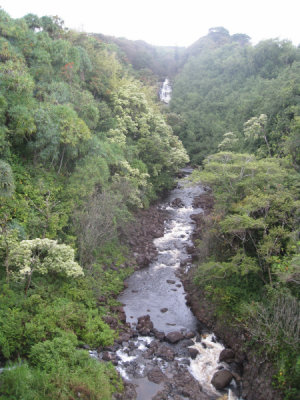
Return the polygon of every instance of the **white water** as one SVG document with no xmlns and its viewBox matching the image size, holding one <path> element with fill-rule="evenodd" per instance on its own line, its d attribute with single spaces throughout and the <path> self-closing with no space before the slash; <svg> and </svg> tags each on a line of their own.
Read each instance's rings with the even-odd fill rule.
<svg viewBox="0 0 300 400">
<path fill-rule="evenodd" d="M 219 394 L 219 393 L 210 382 L 211 378 L 221 365 L 218 361 L 220 353 L 224 348 L 222 344 L 216 341 L 214 334 L 210 333 L 211 334 L 202 335 L 202 339 L 201 342 L 196 342 L 191 348 L 197 349 L 199 353 L 195 360 L 191 360 L 190 371 L 192 374 L 200 383 L 205 390 L 206 393 Z"/>
<path fill-rule="evenodd" d="M 204 212 L 201 208 L 193 209 L 193 199 L 202 193 L 204 188 L 187 186 L 185 179 L 171 193 L 167 201 L 162 207 L 170 212 L 170 218 L 166 221 L 164 236 L 153 241 L 159 254 L 149 267 L 135 272 L 128 280 L 128 287 L 119 298 L 124 305 L 127 321 L 134 325 L 139 316 L 149 314 L 155 328 L 166 333 L 176 330 L 187 331 L 197 331 L 198 323 L 191 310 L 186 306 L 184 289 L 176 273 L 181 263 L 187 263 L 187 269 L 191 264 L 190 256 L 185 248 L 192 245 L 191 236 L 194 229 L 194 223 L 190 215 Z M 207 394 L 214 399 L 221 398 L 223 393 L 217 391 L 210 383 L 215 372 L 221 368 L 227 368 L 226 364 L 218 363 L 220 352 L 225 348 L 222 344 L 217 342 L 213 333 L 209 333 L 201 337 L 201 342 L 197 342 L 192 346 L 200 352 L 195 360 L 190 359 L 189 371 L 199 382 Z M 122 376 L 138 385 L 138 400 L 147 400 L 151 398 L 148 391 L 148 380 L 143 374 L 143 364 L 145 360 L 141 357 L 137 359 L 135 349 L 130 356 L 126 347 L 116 353 L 121 359 L 117 368 Z M 151 338 L 138 337 L 138 341 L 134 341 L 139 351 L 144 352 L 149 344 Z M 161 368 L 163 372 L 168 369 L 169 363 L 159 358 L 154 357 L 152 361 Z M 132 377 L 132 369 L 127 370 L 128 365 L 132 360 L 140 371 Z M 239 400 L 229 388 L 227 398 L 231 400 Z M 183 202 L 181 207 L 172 206 L 174 199 L 179 199 Z M 162 313 L 161 308 L 166 308 L 168 312 Z M 184 359 L 176 358 L 180 364 Z M 176 282 L 169 284 L 168 280 Z M 153 390 L 153 382 L 150 389 Z"/>
<path fill-rule="evenodd" d="M 167 104 L 170 102 L 171 98 L 172 89 L 169 82 L 168 78 L 166 78 L 160 90 L 160 100 L 165 103 Z"/>
</svg>

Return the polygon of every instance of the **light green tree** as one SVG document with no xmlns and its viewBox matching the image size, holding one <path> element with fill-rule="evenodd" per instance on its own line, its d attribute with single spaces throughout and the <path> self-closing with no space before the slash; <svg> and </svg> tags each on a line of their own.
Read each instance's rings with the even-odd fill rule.
<svg viewBox="0 0 300 400">
<path fill-rule="evenodd" d="M 82 268 L 78 263 L 74 261 L 74 249 L 67 245 L 63 244 L 59 244 L 54 240 L 37 238 L 32 240 L 24 240 L 19 243 L 10 250 L 8 263 L 9 271 L 14 280 L 26 281 L 25 292 L 26 295 L 30 286 L 33 273 L 35 272 L 42 275 L 51 274 L 61 275 L 71 278 L 76 278 L 84 275 Z"/>
</svg>

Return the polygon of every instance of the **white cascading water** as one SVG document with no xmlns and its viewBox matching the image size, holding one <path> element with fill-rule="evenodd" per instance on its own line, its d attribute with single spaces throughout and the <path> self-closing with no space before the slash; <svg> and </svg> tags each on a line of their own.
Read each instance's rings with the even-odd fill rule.
<svg viewBox="0 0 300 400">
<path fill-rule="evenodd" d="M 128 322 L 135 325 L 139 316 L 149 314 L 154 324 L 155 328 L 166 333 L 173 331 L 196 331 L 198 322 L 190 309 L 186 306 L 184 289 L 176 273 L 183 262 L 188 270 L 191 263 L 190 256 L 187 252 L 187 246 L 192 246 L 191 235 L 194 229 L 194 225 L 191 215 L 203 212 L 201 208 L 193 208 L 193 199 L 203 193 L 203 188 L 199 186 L 189 186 L 187 179 L 181 181 L 176 188 L 172 190 L 169 197 L 162 207 L 169 212 L 169 218 L 166 222 L 164 236 L 154 240 L 158 253 L 157 258 L 151 263 L 149 267 L 135 272 L 127 281 L 128 287 L 119 298 L 124 307 Z M 159 390 L 160 386 L 148 381 L 145 371 L 150 368 L 152 363 L 160 368 L 164 373 L 168 373 L 170 363 L 158 357 L 144 359 L 143 355 L 154 338 L 140 336 L 131 340 L 121 349 L 117 351 L 119 362 L 117 369 L 123 378 L 137 385 L 137 400 L 149 400 Z M 228 365 L 219 362 L 219 356 L 224 347 L 221 343 L 217 342 L 213 333 L 202 334 L 200 342 L 194 340 L 192 347 L 197 349 L 199 353 L 195 359 L 185 360 L 179 356 L 174 359 L 181 365 L 187 365 L 189 371 L 199 382 L 210 399 L 218 399 L 239 400 L 230 388 L 226 395 L 216 390 L 210 382 L 215 372 L 223 368 L 228 369 Z M 180 203 L 176 206 L 172 203 L 176 200 Z M 168 312 L 162 313 L 163 308 Z M 232 381 L 232 389 L 235 383 Z"/>
<path fill-rule="evenodd" d="M 170 102 L 171 98 L 172 89 L 170 85 L 169 79 L 167 78 L 166 78 L 160 90 L 160 100 L 165 103 L 167 104 Z"/>
</svg>

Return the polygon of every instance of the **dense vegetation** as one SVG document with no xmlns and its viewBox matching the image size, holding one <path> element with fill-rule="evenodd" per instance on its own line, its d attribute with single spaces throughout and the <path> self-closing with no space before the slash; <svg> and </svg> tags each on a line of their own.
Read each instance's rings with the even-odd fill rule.
<svg viewBox="0 0 300 400">
<path fill-rule="evenodd" d="M 164 46 L 154 46 L 140 40 L 134 41 L 123 38 L 119 38 L 98 34 L 94 34 L 95 37 L 100 39 L 106 43 L 114 44 L 118 58 L 125 65 L 129 63 L 132 67 L 132 72 L 139 80 L 156 85 L 160 82 L 164 81 L 165 77 L 173 78 L 183 64 L 187 56 L 187 51 L 184 47 Z"/>
<path fill-rule="evenodd" d="M 169 121 L 189 152 L 192 162 L 199 163 L 209 154 L 216 152 L 224 134 L 230 132 L 239 138 L 243 135 L 244 123 L 252 118 L 264 114 L 268 117 L 264 124 L 264 131 L 268 139 L 268 144 L 265 143 L 263 135 L 257 138 L 253 137 L 244 143 L 244 148 L 247 152 L 256 150 L 259 144 L 261 156 L 289 153 L 293 156 L 295 164 L 299 162 L 299 141 L 295 132 L 291 132 L 300 114 L 300 50 L 287 41 L 269 40 L 261 42 L 255 46 L 251 45 L 247 36 L 242 34 L 230 35 L 225 28 L 215 28 L 210 30 L 209 34 L 201 39 L 188 49 L 189 57 L 182 70 L 175 78 Z"/>
<path fill-rule="evenodd" d="M 126 233 L 126 224 L 132 217 L 137 208 L 146 207 L 163 191 L 172 186 L 174 173 L 189 160 L 180 141 L 173 134 L 153 100 L 157 93 L 131 77 L 129 66 L 119 62 L 112 46 L 90 36 L 66 30 L 61 19 L 29 15 L 15 21 L 0 9 L 0 261 L 2 266 L 0 273 L 0 355 L 1 363 L 13 363 L 0 376 L 0 399 L 68 399 L 73 398 L 110 399 L 113 392 L 121 390 L 122 386 L 113 366 L 94 361 L 85 350 L 79 350 L 83 345 L 95 348 L 111 344 L 117 335 L 104 321 L 104 316 L 112 313 L 117 304 L 114 297 L 123 287 L 123 280 L 131 272 L 127 247 L 121 244 L 120 232 Z"/>
<path fill-rule="evenodd" d="M 194 172 L 194 180 L 211 186 L 214 199 L 214 212 L 204 219 L 204 231 L 197 243 L 199 261 L 195 281 L 202 293 L 214 303 L 218 316 L 225 321 L 246 330 L 251 346 L 277 365 L 277 373 L 274 377 L 274 386 L 282 390 L 285 400 L 298 398 L 300 391 L 300 310 L 299 303 L 300 263 L 299 219 L 300 207 L 300 157 L 300 75 L 299 50 L 290 43 L 273 40 L 262 42 L 253 48 L 246 37 L 229 36 L 226 30 L 219 28 L 213 30 L 193 47 L 194 52 L 176 81 L 169 120 L 173 122 L 174 129 L 180 129 L 182 140 L 186 145 L 194 162 L 202 160 L 202 167 Z M 172 111 L 181 112 L 179 116 Z"/>
<path fill-rule="evenodd" d="M 188 155 L 177 136 L 182 140 L 194 164 L 203 164 L 194 174 L 194 179 L 212 187 L 215 203 L 214 213 L 204 219 L 205 229 L 197 244 L 199 260 L 196 277 L 197 286 L 215 304 L 218 315 L 247 330 L 254 346 L 277 364 L 278 371 L 273 381 L 287 399 L 294 399 L 299 391 L 300 371 L 299 344 L 299 291 L 300 269 L 299 213 L 300 127 L 300 50 L 287 41 L 268 40 L 252 46 L 246 34 L 230 35 L 225 28 L 215 28 L 188 49 L 158 48 L 142 43 L 96 35 L 88 35 L 67 30 L 60 19 L 30 15 L 15 21 L 0 9 L 0 264 L 0 362 L 8 366 L 0 376 L 0 399 L 67 399 L 80 397 L 90 399 L 111 399 L 113 392 L 123 390 L 113 366 L 94 361 L 83 347 L 96 348 L 111 344 L 118 334 L 105 323 L 105 316 L 113 314 L 118 305 L 115 298 L 123 287 L 123 279 L 132 272 L 128 250 L 123 240 L 127 225 L 138 208 L 146 207 L 164 191 L 172 186 L 174 173 L 188 161 Z M 167 74 L 175 81 L 171 106 L 163 108 L 164 116 L 156 103 L 157 85 Z"/>
</svg>

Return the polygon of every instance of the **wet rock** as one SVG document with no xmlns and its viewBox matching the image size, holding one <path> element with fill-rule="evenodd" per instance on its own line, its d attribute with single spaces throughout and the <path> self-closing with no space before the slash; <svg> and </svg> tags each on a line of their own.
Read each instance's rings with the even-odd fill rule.
<svg viewBox="0 0 300 400">
<path fill-rule="evenodd" d="M 219 357 L 219 362 L 233 362 L 235 357 L 235 354 L 233 350 L 228 348 L 223 350 L 222 350 Z"/>
<path fill-rule="evenodd" d="M 198 381 L 190 374 L 188 370 L 182 367 L 179 367 L 178 371 L 174 374 L 173 381 L 176 382 L 176 390 L 177 394 L 188 398 L 192 400 L 202 400 L 207 399 L 207 396 L 202 392 L 202 388 Z"/>
<path fill-rule="evenodd" d="M 176 287 L 180 288 L 182 285 L 180 284 L 176 284 Z"/>
<path fill-rule="evenodd" d="M 135 388 L 137 386 L 129 382 L 124 382 L 124 389 L 123 393 L 119 394 L 115 394 L 114 397 L 115 400 L 135 400 L 137 396 L 137 394 Z"/>
<path fill-rule="evenodd" d="M 233 377 L 232 373 L 230 371 L 226 370 L 220 370 L 222 371 L 217 371 L 214 375 L 211 381 L 212 385 L 218 390 L 223 389 L 227 386 L 228 386 L 231 381 Z"/>
<path fill-rule="evenodd" d="M 164 313 L 168 311 L 168 308 L 164 308 L 160 309 L 160 312 Z"/>
<path fill-rule="evenodd" d="M 193 359 L 197 359 L 196 358 L 199 353 L 199 351 L 197 349 L 193 348 L 189 348 L 188 350 L 191 358 Z"/>
<path fill-rule="evenodd" d="M 174 284 L 177 282 L 175 280 L 171 280 L 169 279 L 165 281 L 170 284 Z"/>
<path fill-rule="evenodd" d="M 168 400 L 169 396 L 168 395 L 168 391 L 166 390 L 162 391 L 160 391 L 154 396 L 153 396 L 151 400 Z"/>
<path fill-rule="evenodd" d="M 171 332 L 166 335 L 166 340 L 169 342 L 173 344 L 178 342 L 183 339 L 184 339 L 184 337 L 182 333 L 177 331 L 173 331 L 175 332 Z"/>
<path fill-rule="evenodd" d="M 159 331 L 155 329 L 153 329 L 153 333 L 155 337 L 156 338 L 161 341 L 165 339 L 165 336 L 164 332 Z"/>
<path fill-rule="evenodd" d="M 175 357 L 175 352 L 169 347 L 165 345 L 160 345 L 162 346 L 159 346 L 155 353 L 156 356 L 161 358 L 167 361 L 173 361 Z"/>
<path fill-rule="evenodd" d="M 149 315 L 145 315 L 138 318 L 138 323 L 136 327 L 137 331 L 142 335 L 145 336 L 150 335 L 153 329 L 153 324 L 151 320 Z"/>
<path fill-rule="evenodd" d="M 107 351 L 105 351 L 104 353 L 103 351 L 102 358 L 105 361 L 112 361 L 116 359 L 116 355 Z"/>
<path fill-rule="evenodd" d="M 156 367 L 152 369 L 147 373 L 148 380 L 157 384 L 161 383 L 165 378 L 165 376 L 159 367 Z"/>
<path fill-rule="evenodd" d="M 181 341 L 180 344 L 181 346 L 186 347 L 192 346 L 194 345 L 194 341 L 190 339 L 185 339 Z"/>
<path fill-rule="evenodd" d="M 103 349 L 106 350 L 104 351 L 115 352 L 120 349 L 121 346 L 119 346 L 121 345 L 115 342 L 112 346 L 108 346 Z"/>
<path fill-rule="evenodd" d="M 122 332 L 117 340 L 117 342 L 121 344 L 123 342 L 128 342 L 132 336 L 130 333 L 128 333 L 124 332 L 123 334 Z"/>
<path fill-rule="evenodd" d="M 185 338 L 187 339 L 191 339 L 195 337 L 196 335 L 196 333 L 192 331 L 189 331 L 185 333 Z"/>
<path fill-rule="evenodd" d="M 183 202 L 180 198 L 177 198 L 173 200 L 170 205 L 172 205 L 170 206 L 176 208 L 180 208 L 184 207 L 184 203 Z"/>
</svg>

